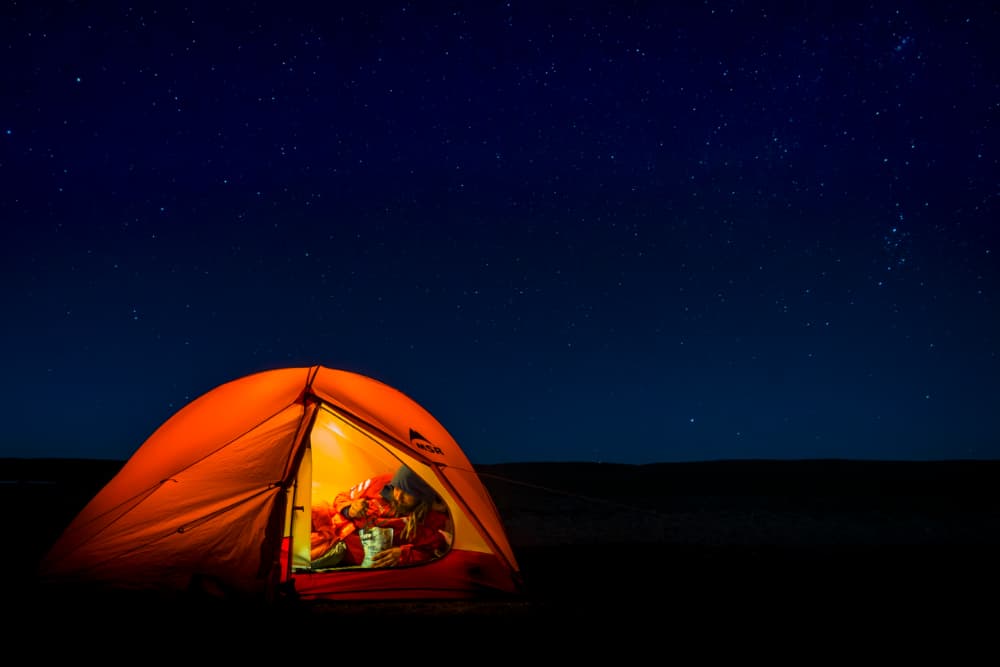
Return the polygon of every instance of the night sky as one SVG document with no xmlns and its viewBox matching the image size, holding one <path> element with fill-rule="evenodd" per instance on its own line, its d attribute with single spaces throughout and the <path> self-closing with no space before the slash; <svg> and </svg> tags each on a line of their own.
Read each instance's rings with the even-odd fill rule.
<svg viewBox="0 0 1000 667">
<path fill-rule="evenodd" d="M 1000 321 L 998 124 L 1000 120 L 1000 15 L 994 3 L 645 3 L 233 3 L 57 2 L 5 2 L 0 17 L 0 220 L 4 369 L 1 456 L 125 459 L 181 406 L 222 383 L 266 369 L 320 364 L 370 375 L 410 395 L 440 420 L 474 462 L 551 461 L 661 462 L 728 459 L 994 459 L 1000 457 Z"/>
</svg>

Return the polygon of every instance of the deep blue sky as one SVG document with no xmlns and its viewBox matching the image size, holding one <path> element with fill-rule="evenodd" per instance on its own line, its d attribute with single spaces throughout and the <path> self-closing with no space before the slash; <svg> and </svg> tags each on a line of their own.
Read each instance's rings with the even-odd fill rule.
<svg viewBox="0 0 1000 667">
<path fill-rule="evenodd" d="M 993 3 L 724 3 L 425 3 L 324 3 L 334 9 L 285 4 L 31 2 L 5 3 L 1 16 L 0 195 L 4 372 L 0 456 L 126 458 L 178 408 L 219 384 L 263 369 L 318 364 L 369 374 L 413 396 L 450 430 L 473 462 L 588 460 L 633 463 L 744 458 L 960 459 L 1000 458 L 1000 313 L 997 228 L 1000 17 Z"/>
</svg>

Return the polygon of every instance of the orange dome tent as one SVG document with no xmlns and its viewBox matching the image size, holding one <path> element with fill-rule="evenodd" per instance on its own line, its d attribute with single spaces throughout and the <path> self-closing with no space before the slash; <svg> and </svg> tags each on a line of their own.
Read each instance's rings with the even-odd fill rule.
<svg viewBox="0 0 1000 667">
<path fill-rule="evenodd" d="M 292 591 L 301 599 L 385 599 L 470 598 L 492 593 L 516 593 L 522 588 L 520 571 L 493 500 L 458 444 L 435 418 L 408 396 L 374 379 L 346 371 L 316 366 L 263 371 L 223 384 L 192 401 L 157 429 L 69 524 L 43 559 L 40 569 L 41 582 L 105 584 L 115 588 L 172 591 L 204 590 L 226 596 L 260 596 L 271 599 L 281 591 Z M 451 520 L 450 548 L 438 558 L 424 564 L 383 569 L 353 567 L 315 571 L 310 560 L 311 506 L 375 474 L 394 471 L 405 463 L 435 490 L 446 506 Z"/>
</svg>

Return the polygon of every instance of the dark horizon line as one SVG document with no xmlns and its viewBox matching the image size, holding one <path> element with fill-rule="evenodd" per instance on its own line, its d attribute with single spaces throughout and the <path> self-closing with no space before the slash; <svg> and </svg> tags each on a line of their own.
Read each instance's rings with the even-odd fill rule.
<svg viewBox="0 0 1000 667">
<path fill-rule="evenodd" d="M 539 465 L 582 464 L 631 466 L 730 463 L 821 463 L 825 462 L 852 463 L 1000 463 L 1000 458 L 968 458 L 962 457 L 937 459 L 909 458 L 866 458 L 844 457 L 746 457 L 740 458 L 665 460 L 636 463 L 608 460 L 566 459 L 528 460 L 522 459 L 505 461 L 471 462 L 473 466 L 518 465 Z M 131 457 L 124 458 L 45 456 L 2 456 L 0 460 L 0 464 L 19 462 L 67 462 L 126 463 Z"/>
</svg>

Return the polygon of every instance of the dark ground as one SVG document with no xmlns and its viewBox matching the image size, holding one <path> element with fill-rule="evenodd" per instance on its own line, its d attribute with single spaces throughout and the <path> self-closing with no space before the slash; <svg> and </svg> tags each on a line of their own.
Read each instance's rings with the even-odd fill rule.
<svg viewBox="0 0 1000 667">
<path fill-rule="evenodd" d="M 1000 612 L 1000 462 L 735 461 L 641 465 L 582 463 L 497 464 L 476 466 L 500 510 L 526 584 L 523 598 L 477 602 L 285 603 L 264 608 L 211 601 L 163 601 L 113 595 L 66 596 L 34 586 L 33 571 L 38 559 L 81 507 L 122 466 L 118 461 L 0 460 L 0 499 L 8 532 L 3 564 L 10 577 L 9 611 L 28 628 L 59 626 L 59 636 L 105 645 L 109 637 L 238 639 L 238 646 L 261 646 L 262 629 L 287 628 L 312 642 L 337 628 L 369 634 L 418 628 L 434 635 L 458 629 L 462 638 L 504 637 L 490 651 L 521 652 L 529 641 L 588 655 L 589 649 L 695 647 L 703 657 L 753 644 L 770 652 L 789 652 L 807 638 L 833 652 L 846 645 L 899 642 L 910 649 L 946 643 L 956 654 L 994 639 Z"/>
</svg>

